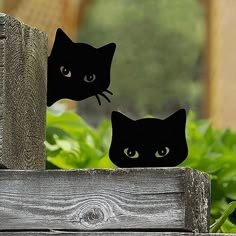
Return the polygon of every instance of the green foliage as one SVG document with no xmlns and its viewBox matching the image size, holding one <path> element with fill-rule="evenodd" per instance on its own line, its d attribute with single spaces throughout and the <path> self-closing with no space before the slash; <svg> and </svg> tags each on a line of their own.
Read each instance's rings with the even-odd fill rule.
<svg viewBox="0 0 236 236">
<path fill-rule="evenodd" d="M 220 218 L 216 220 L 214 224 L 211 225 L 210 230 L 211 233 L 215 233 L 221 230 L 219 229 L 222 228 L 221 232 L 232 232 L 230 233 L 236 232 L 235 227 L 236 226 L 229 222 L 228 217 L 231 217 L 233 214 L 236 208 L 236 201 L 231 201 L 233 202 L 230 202 Z"/>
<path fill-rule="evenodd" d="M 228 129 L 224 130 L 218 130 L 213 128 L 208 120 L 196 120 L 193 113 L 188 113 L 187 132 L 187 138 L 189 150 L 189 154 L 187 160 L 181 164 L 181 166 L 190 167 L 200 170 L 209 174 L 211 179 L 211 223 L 213 223 L 221 216 L 228 206 L 228 203 L 236 199 L 236 133 L 235 133 Z M 220 229 L 220 232 L 236 232 L 236 226 L 232 222 L 236 222 L 236 215 L 234 212 L 225 222 Z"/>
<path fill-rule="evenodd" d="M 229 202 L 236 200 L 236 134 L 230 130 L 218 130 L 213 128 L 208 120 L 197 120 L 192 112 L 189 112 L 187 122 L 187 139 L 189 150 L 189 154 L 187 159 L 181 166 L 194 168 L 209 174 L 212 182 L 212 192 L 211 223 L 213 223 L 222 216 L 227 207 Z M 45 143 L 47 152 L 47 157 L 48 167 L 67 169 L 80 168 L 116 168 L 110 161 L 108 156 L 108 152 L 111 140 L 111 126 L 110 121 L 106 120 L 102 121 L 97 128 L 90 127 L 81 117 L 71 112 L 65 112 L 57 115 L 47 112 L 47 138 Z M 220 228 L 220 232 L 236 232 L 236 214 L 233 212 Z"/>
<path fill-rule="evenodd" d="M 102 121 L 99 126 L 96 130 L 88 125 L 83 119 L 74 113 L 70 112 L 66 112 L 58 115 L 48 112 L 47 115 L 47 126 L 46 139 L 45 143 L 47 154 L 47 163 L 49 168 L 51 167 L 64 169 L 83 168 L 114 168 L 114 165 L 110 161 L 108 157 L 108 149 L 110 144 L 111 130 L 110 123 L 107 121 Z"/>
</svg>

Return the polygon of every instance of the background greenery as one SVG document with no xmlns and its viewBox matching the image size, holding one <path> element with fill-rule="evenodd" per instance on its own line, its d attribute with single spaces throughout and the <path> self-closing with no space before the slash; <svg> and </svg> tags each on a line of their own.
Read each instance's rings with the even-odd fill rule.
<svg viewBox="0 0 236 236">
<path fill-rule="evenodd" d="M 229 130 L 217 130 L 213 128 L 208 120 L 203 120 L 197 119 L 193 113 L 189 112 L 188 116 L 186 133 L 189 150 L 189 154 L 187 159 L 181 166 L 194 168 L 208 173 L 212 182 L 212 195 L 211 224 L 221 216 L 226 208 L 228 203 L 236 199 L 236 133 Z M 65 112 L 57 115 L 47 112 L 47 138 L 45 143 L 47 152 L 47 168 L 54 168 L 71 169 L 76 168 L 116 168 L 109 159 L 108 152 L 111 140 L 111 127 L 110 120 L 102 120 L 96 129 L 87 124 L 80 116 L 72 112 Z M 236 232 L 236 213 L 233 213 L 220 229 L 223 232 Z"/>
<path fill-rule="evenodd" d="M 99 47 L 112 41 L 116 43 L 117 47 L 111 69 L 111 84 L 110 88 L 114 94 L 111 105 L 104 101 L 101 108 L 94 97 L 78 103 L 78 113 L 84 117 L 91 124 L 98 124 L 103 117 L 107 118 L 112 110 L 120 109 L 127 114 L 139 117 L 147 114 L 151 114 L 155 116 L 163 117 L 183 107 L 188 110 L 190 108 L 199 116 L 201 115 L 202 93 L 202 58 L 205 36 L 205 20 L 203 8 L 199 0 L 93 0 L 87 11 L 83 22 L 78 31 L 78 41 L 88 43 L 96 47 Z"/>
</svg>

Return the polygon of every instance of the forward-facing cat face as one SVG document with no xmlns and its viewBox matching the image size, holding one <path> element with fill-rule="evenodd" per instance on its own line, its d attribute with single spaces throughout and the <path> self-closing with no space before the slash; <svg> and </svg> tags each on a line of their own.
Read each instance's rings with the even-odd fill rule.
<svg viewBox="0 0 236 236">
<path fill-rule="evenodd" d="M 112 140 L 109 152 L 109 155 L 112 162 L 119 167 L 167 167 L 176 166 L 185 160 L 188 154 L 188 149 L 185 136 L 186 114 L 185 110 L 181 109 L 164 120 L 153 118 L 146 118 L 135 121 L 118 112 L 113 111 L 111 116 L 112 126 Z"/>
<path fill-rule="evenodd" d="M 108 89 L 110 82 L 110 70 L 113 56 L 116 46 L 113 42 L 100 48 L 95 48 L 87 44 L 81 43 L 73 43 L 67 35 L 59 28 L 56 33 L 56 37 L 51 54 L 48 59 L 48 72 L 47 105 L 50 106 L 59 99 L 66 98 L 79 101 L 95 95 L 98 100 L 99 104 L 101 104 L 98 95 L 101 95 L 110 102 L 109 98 L 103 93 L 105 92 L 112 94 Z"/>
</svg>

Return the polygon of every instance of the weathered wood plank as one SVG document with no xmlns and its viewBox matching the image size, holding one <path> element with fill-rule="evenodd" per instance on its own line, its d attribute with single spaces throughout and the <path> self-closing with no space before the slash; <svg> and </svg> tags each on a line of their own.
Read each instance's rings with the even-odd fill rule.
<svg viewBox="0 0 236 236">
<path fill-rule="evenodd" d="M 46 34 L 37 29 L 24 24 L 10 16 L 1 13 L 0 16 L 0 162 L 1 166 L 13 169 L 45 169 L 45 159 L 44 150 L 45 130 L 46 108 L 46 87 L 47 65 L 47 41 Z"/>
<path fill-rule="evenodd" d="M 189 207 L 185 212 L 185 221 L 187 225 L 187 228 L 192 229 L 198 229 L 203 227 L 203 222 L 205 223 L 204 228 L 207 229 L 209 224 L 210 209 L 209 204 L 210 206 L 210 196 L 209 183 L 207 186 L 206 181 L 206 179 L 200 178 L 199 177 L 199 172 L 193 171 L 190 171 L 186 172 L 186 179 L 187 179 L 185 188 L 186 190 L 186 197 L 185 202 L 186 200 L 186 206 L 190 206 Z M 205 197 L 207 196 L 201 193 L 207 193 L 209 197 Z M 206 214 L 201 214 L 204 212 Z M 202 232 L 206 232 L 204 231 L 199 231 Z"/>
<path fill-rule="evenodd" d="M 87 236 L 107 236 L 111 235 L 120 236 L 118 235 L 127 236 L 235 236 L 236 234 L 230 234 L 232 233 L 227 234 L 221 233 L 213 233 L 215 234 L 207 233 L 194 233 L 174 232 L 111 232 L 72 232 L 66 231 L 62 232 L 58 231 L 53 231 L 49 232 L 0 232 L 0 236 L 47 236 L 51 235 L 62 236 L 82 236 L 80 235 Z"/>
<path fill-rule="evenodd" d="M 143 230 L 208 232 L 210 182 L 208 177 L 204 174 L 188 168 L 140 168 L 138 169 L 119 169 L 113 170 L 105 169 L 83 170 L 66 171 L 60 170 L 36 171 L 20 171 L 4 170 L 0 171 L 0 230 L 25 229 L 57 229 L 80 230 L 130 230 L 145 229 Z"/>
</svg>

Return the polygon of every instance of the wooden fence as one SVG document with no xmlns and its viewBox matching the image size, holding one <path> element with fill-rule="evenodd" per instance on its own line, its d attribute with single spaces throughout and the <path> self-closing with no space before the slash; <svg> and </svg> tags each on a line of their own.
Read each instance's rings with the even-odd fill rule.
<svg viewBox="0 0 236 236">
<path fill-rule="evenodd" d="M 1 149 L 0 163 L 3 168 L 9 168 L 0 170 L 0 236 L 29 235 L 155 235 L 159 236 L 178 235 L 186 236 L 195 235 L 209 235 L 210 187 L 210 181 L 207 175 L 198 171 L 188 168 L 158 168 L 118 169 L 114 170 L 106 169 L 76 170 L 45 170 L 45 158 L 43 144 L 45 136 L 46 90 L 47 54 L 47 40 L 45 34 L 34 28 L 28 26 L 7 15 L 0 14 L 0 133 Z"/>
</svg>

